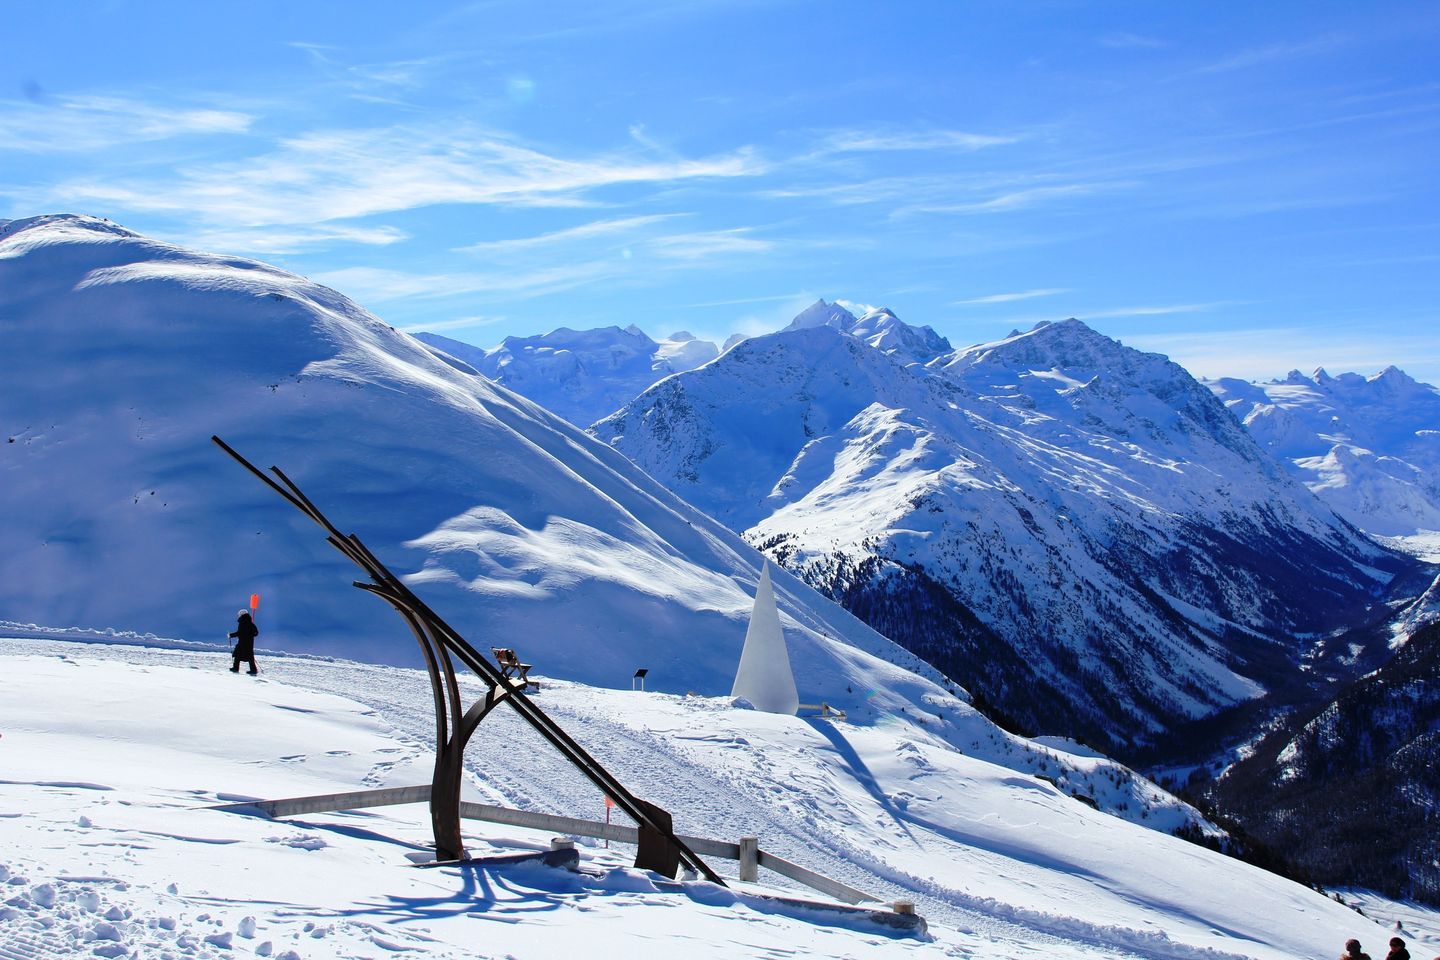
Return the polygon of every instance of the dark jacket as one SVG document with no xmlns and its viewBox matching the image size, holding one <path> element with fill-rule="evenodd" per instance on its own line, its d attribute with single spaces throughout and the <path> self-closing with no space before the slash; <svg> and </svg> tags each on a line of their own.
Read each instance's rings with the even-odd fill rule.
<svg viewBox="0 0 1440 960">
<path fill-rule="evenodd" d="M 245 661 L 254 657 L 254 641 L 259 632 L 257 627 L 249 616 L 243 616 L 237 619 L 237 630 L 230 633 L 229 637 L 238 638 L 232 655 L 237 659 Z"/>
<path fill-rule="evenodd" d="M 1410 960 L 1410 955 L 1407 949 L 1403 947 L 1392 947 L 1387 954 L 1386 960 Z"/>
</svg>

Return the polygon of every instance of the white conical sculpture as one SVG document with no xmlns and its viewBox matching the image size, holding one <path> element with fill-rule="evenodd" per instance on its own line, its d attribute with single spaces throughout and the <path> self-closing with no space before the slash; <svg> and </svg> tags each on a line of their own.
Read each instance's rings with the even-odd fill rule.
<svg viewBox="0 0 1440 960">
<path fill-rule="evenodd" d="M 732 696 L 745 698 L 758 710 L 794 716 L 800 705 L 785 640 L 776 605 L 767 562 L 763 567 L 739 665 L 732 690 Z"/>
</svg>

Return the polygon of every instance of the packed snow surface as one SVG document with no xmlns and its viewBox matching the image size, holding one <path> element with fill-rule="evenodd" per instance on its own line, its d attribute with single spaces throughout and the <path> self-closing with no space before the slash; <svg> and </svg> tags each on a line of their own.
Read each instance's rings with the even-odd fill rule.
<svg viewBox="0 0 1440 960">
<path fill-rule="evenodd" d="M 1185 842 L 1093 810 L 1046 782 L 983 759 L 994 741 L 963 751 L 906 723 L 866 727 L 736 709 L 727 698 L 682 697 L 546 683 L 537 701 L 638 793 L 671 809 L 681 831 L 725 839 L 756 832 L 763 847 L 890 900 L 908 896 L 930 921 L 930 939 L 896 938 L 878 927 L 760 898 L 754 885 L 666 884 L 625 866 L 632 851 L 580 841 L 587 875 L 540 867 L 416 868 L 429 838 L 424 806 L 302 816 L 280 821 L 203 809 L 224 800 L 305 795 L 427 781 L 432 731 L 428 684 L 421 672 L 341 661 L 268 657 L 259 680 L 226 672 L 223 653 L 0 639 L 0 890 L 0 957 L 297 957 L 311 960 L 408 952 L 434 958 L 620 956 L 964 957 L 1326 958 L 1350 935 L 1378 944 L 1387 931 L 1320 894 Z M 470 798 L 600 820 L 601 796 L 503 708 L 485 722 L 468 752 Z M 467 842 L 476 855 L 545 848 L 548 834 L 469 823 Z"/>
</svg>

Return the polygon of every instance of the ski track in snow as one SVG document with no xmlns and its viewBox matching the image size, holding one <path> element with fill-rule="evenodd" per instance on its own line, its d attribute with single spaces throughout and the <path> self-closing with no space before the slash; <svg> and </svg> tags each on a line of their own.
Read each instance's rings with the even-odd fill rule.
<svg viewBox="0 0 1440 960">
<path fill-rule="evenodd" d="M 605 713 L 601 701 L 613 702 L 617 692 L 543 681 L 546 685 L 535 698 L 545 711 L 638 794 L 672 811 L 678 832 L 723 839 L 755 834 L 766 849 L 885 899 L 912 899 L 931 923 L 977 935 L 1020 954 L 1042 945 L 1079 947 L 1156 960 L 1220 960 L 1241 955 L 1171 941 L 1162 934 L 1100 925 L 973 896 L 933 877 L 912 876 L 847 838 L 841 829 L 825 829 L 825 811 L 803 791 L 785 785 L 793 771 L 772 767 L 761 751 L 751 751 L 762 773 L 757 776 L 725 768 L 725 737 L 704 736 L 704 728 L 652 730 L 645 725 L 655 715 L 637 710 L 635 724 Z M 603 817 L 601 793 L 510 710 L 493 713 L 476 732 L 467 751 L 467 767 L 476 800 L 595 820 Z M 344 697 L 366 706 L 393 728 L 403 751 L 394 762 L 424 757 L 417 769 L 426 771 L 433 741 L 433 701 L 424 672 L 348 662 L 272 656 L 261 661 L 262 676 L 281 676 L 284 683 Z M 56 652 L 141 665 L 194 666 L 194 652 L 96 644 L 77 649 L 66 643 Z M 891 807 L 894 824 L 912 843 L 937 849 L 955 843 Z M 47 653 L 44 641 L 0 639 L 0 655 Z M 386 763 L 380 764 L 356 788 L 386 784 Z M 466 822 L 470 834 L 503 833 L 507 828 Z M 766 871 L 766 883 L 795 886 Z M 471 697 L 484 688 L 472 682 L 464 690 Z M 828 721 L 814 720 L 813 728 L 829 726 Z M 794 886 L 804 896 L 814 892 Z"/>
</svg>

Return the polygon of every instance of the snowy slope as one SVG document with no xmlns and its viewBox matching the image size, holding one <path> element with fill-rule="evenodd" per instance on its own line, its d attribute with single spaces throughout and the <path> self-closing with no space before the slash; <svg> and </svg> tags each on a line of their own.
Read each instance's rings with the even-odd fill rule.
<svg viewBox="0 0 1440 960">
<path fill-rule="evenodd" d="M 222 639 L 249 594 L 261 594 L 259 645 L 418 664 L 418 652 L 398 618 L 348 585 L 357 572 L 323 542 L 317 529 L 209 444 L 215 432 L 262 466 L 279 463 L 345 531 L 353 530 L 477 646 L 513 645 L 543 673 L 625 688 L 636 667 L 648 666 L 653 689 L 721 694 L 730 689 L 759 572 L 760 556 L 735 536 L 682 503 L 615 453 L 534 404 L 445 362 L 335 292 L 254 261 L 206 256 L 145 239 L 104 221 L 55 216 L 12 222 L 0 237 L 0 354 L 17 358 L 0 401 L 7 442 L 0 445 L 0 605 L 7 619 L 62 627 L 107 625 L 199 640 Z M 938 690 L 934 671 L 778 570 L 774 582 L 803 700 L 859 706 L 865 690 L 879 689 L 890 710 Z"/>
<path fill-rule="evenodd" d="M 1072 320 L 942 355 L 922 367 L 839 331 L 845 320 L 823 301 L 787 331 L 748 340 L 705 367 L 667 379 L 591 429 L 597 436 L 885 633 L 910 647 L 1026 726 L 1067 730 L 1119 746 L 1297 679 L 1301 650 L 1292 637 L 1372 616 L 1373 598 L 1404 565 L 1334 516 L 1269 458 L 1205 388 L 1169 360 L 1124 347 Z"/>
<path fill-rule="evenodd" d="M 419 672 L 352 663 L 272 658 L 261 681 L 231 676 L 194 652 L 0 640 L 0 758 L 0 861 L 9 900 L 0 909 L 0 953 L 10 956 L 287 956 L 313 960 L 413 951 L 438 958 L 611 956 L 1000 957 L 1324 958 L 1349 936 L 1379 943 L 1386 930 L 1315 892 L 1187 843 L 1095 812 L 1046 783 L 986 761 L 984 735 L 965 753 L 904 724 L 864 727 L 734 709 L 727 699 L 675 697 L 554 684 L 540 694 L 545 708 L 579 739 L 595 746 L 632 788 L 671 807 L 681 830 L 725 838 L 757 832 L 763 846 L 889 899 L 909 895 L 930 922 L 930 941 L 891 938 L 878 929 L 757 900 L 743 884 L 728 892 L 700 882 L 670 888 L 623 866 L 632 851 L 580 841 L 588 877 L 539 868 L 413 869 L 429 837 L 424 806 L 298 817 L 280 822 L 198 809 L 221 799 L 315 793 L 424 781 L 429 691 Z M 602 805 L 593 788 L 524 736 L 504 709 L 488 720 L 469 751 L 469 796 L 595 819 Z M 471 822 L 467 841 L 477 855 L 545 847 L 548 834 Z M 84 691 L 98 709 L 55 715 L 54 698 L 59 690 Z"/>
<path fill-rule="evenodd" d="M 1284 380 L 1256 383 L 1233 379 L 1210 381 L 1206 384 L 1247 427 L 1260 443 L 1341 516 L 1370 533 L 1433 552 L 1440 541 L 1440 389 L 1417 382 L 1393 366 L 1368 379 L 1352 372 L 1331 377 L 1323 368 L 1308 377 L 1294 370 Z"/>
<path fill-rule="evenodd" d="M 683 331 L 657 342 L 632 325 L 623 329 L 614 326 L 582 331 L 560 328 L 547 334 L 528 337 L 507 337 L 499 346 L 486 350 L 435 334 L 419 333 L 416 338 L 466 363 L 484 375 L 582 427 L 606 415 L 668 375 L 700 366 L 719 355 L 716 345 Z"/>
</svg>

